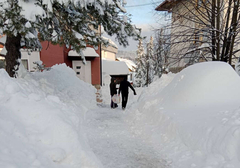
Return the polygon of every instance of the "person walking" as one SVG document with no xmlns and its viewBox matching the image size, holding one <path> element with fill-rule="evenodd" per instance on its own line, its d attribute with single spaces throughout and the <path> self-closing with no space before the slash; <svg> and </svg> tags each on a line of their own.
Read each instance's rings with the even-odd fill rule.
<svg viewBox="0 0 240 168">
<path fill-rule="evenodd" d="M 123 81 L 120 82 L 120 86 L 119 88 L 118 95 L 119 95 L 121 91 L 122 99 L 122 109 L 125 110 L 127 104 L 128 98 L 128 92 L 129 94 L 128 89 L 129 91 L 128 87 L 130 87 L 132 90 L 134 94 L 135 95 L 136 95 L 136 91 L 135 90 L 129 82 L 128 83 L 126 76 L 123 80 Z"/>
<path fill-rule="evenodd" d="M 116 81 L 116 79 L 112 78 L 111 79 L 110 88 L 111 102 L 111 108 L 115 108 L 119 106 L 117 104 L 113 102 L 112 98 L 116 93 L 117 95 Z"/>
</svg>

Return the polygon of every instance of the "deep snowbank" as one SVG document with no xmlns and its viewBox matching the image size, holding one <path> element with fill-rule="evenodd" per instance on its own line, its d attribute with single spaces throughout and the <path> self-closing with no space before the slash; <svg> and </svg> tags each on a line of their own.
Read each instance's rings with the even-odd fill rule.
<svg viewBox="0 0 240 168">
<path fill-rule="evenodd" d="M 38 168 L 63 167 L 69 168 L 70 167 L 101 167 L 101 165 L 89 149 L 82 128 L 82 122 L 85 112 L 91 107 L 96 107 L 96 103 L 95 88 L 92 86 L 83 82 L 77 78 L 73 70 L 64 64 L 54 66 L 51 70 L 40 73 L 29 73 L 22 71 L 20 75 L 21 77 L 17 79 L 10 78 L 2 68 L 0 71 L 0 147 L 0 167 L 9 168 L 21 168 L 34 167 Z"/>
<path fill-rule="evenodd" d="M 133 133 L 137 136 L 144 136 L 146 138 L 145 142 L 150 145 L 157 147 L 162 155 L 168 162 L 169 167 L 178 168 L 236 168 L 240 167 L 239 148 L 240 150 L 240 107 L 239 101 L 240 91 L 240 78 L 232 68 L 228 64 L 220 62 L 208 62 L 196 64 L 185 69 L 175 76 L 168 85 L 164 85 L 166 78 L 161 79 L 152 84 L 148 90 L 156 91 L 149 94 L 145 94 L 145 98 L 140 98 L 138 104 L 134 105 L 131 109 L 133 113 L 128 115 L 133 119 L 128 119 L 131 124 Z M 144 97 L 142 94 L 140 97 Z"/>
<path fill-rule="evenodd" d="M 240 85 L 240 78 L 230 65 L 222 62 L 208 62 L 204 63 L 199 63 L 182 70 L 166 88 L 164 92 L 161 93 L 162 103 L 169 108 L 173 108 L 172 103 L 178 108 L 197 108 L 213 106 L 222 106 L 235 105 L 239 103 L 238 99 L 240 92 L 239 83 Z"/>
<path fill-rule="evenodd" d="M 240 162 L 240 107 L 238 100 L 240 93 L 240 82 L 239 77 L 233 69 L 227 64 L 219 62 L 211 62 L 207 63 L 200 63 L 189 67 L 177 74 L 164 75 L 161 79 L 157 80 L 147 88 L 137 89 L 137 96 L 133 96 L 130 90 L 128 108 L 124 111 L 119 110 L 111 111 L 114 117 L 119 116 L 118 120 L 110 120 L 114 126 L 116 121 L 122 121 L 125 129 L 120 131 L 120 127 L 115 127 L 122 135 L 117 135 L 115 130 L 111 130 L 111 136 L 104 132 L 97 137 L 92 132 L 92 142 L 98 143 L 98 138 L 104 139 L 104 136 L 117 137 L 120 146 L 132 146 L 133 142 L 129 143 L 128 139 L 137 140 L 138 144 L 154 151 L 153 155 L 162 160 L 167 168 L 240 168 Z M 88 146 L 89 141 L 85 137 L 86 122 L 84 118 L 87 111 L 92 108 L 94 112 L 102 111 L 90 120 L 94 126 L 99 123 L 104 125 L 100 129 L 109 126 L 101 122 L 112 115 L 96 106 L 95 88 L 83 82 L 76 77 L 74 71 L 64 65 L 56 65 L 51 70 L 40 73 L 29 73 L 22 71 L 18 79 L 9 78 L 4 70 L 0 70 L 0 167 L 9 168 L 24 168 L 28 167 L 45 168 L 78 168 L 82 167 L 93 168 L 103 167 Z M 110 103 L 109 87 L 105 86 L 103 93 L 106 104 Z M 114 151 L 100 146 L 99 152 Z M 145 151 L 141 151 L 141 159 L 145 159 Z M 137 157 L 138 151 L 133 151 Z M 122 136 L 125 131 L 127 137 Z M 108 147 L 108 142 L 103 143 Z M 120 156 L 115 156 L 116 160 Z"/>
</svg>

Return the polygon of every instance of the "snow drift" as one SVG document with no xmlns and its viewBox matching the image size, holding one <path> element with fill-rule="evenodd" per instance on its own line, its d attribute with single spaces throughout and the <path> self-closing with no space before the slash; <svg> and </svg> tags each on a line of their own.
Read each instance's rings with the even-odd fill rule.
<svg viewBox="0 0 240 168">
<path fill-rule="evenodd" d="M 78 79 L 73 70 L 64 64 L 53 66 L 51 70 L 39 73 L 30 73 L 21 70 L 17 79 L 10 78 L 4 70 L 0 69 L 0 167 L 9 168 L 24 168 L 29 167 L 46 168 L 100 168 L 104 165 L 115 165 L 119 163 L 118 167 L 133 165 L 138 165 L 155 167 L 159 168 L 159 162 L 165 168 L 240 168 L 240 106 L 238 100 L 240 93 L 240 82 L 239 77 L 233 69 L 228 64 L 220 62 L 208 62 L 193 65 L 176 74 L 168 74 L 157 80 L 147 88 L 136 89 L 138 95 L 134 97 L 130 91 L 128 107 L 124 112 L 119 108 L 112 111 L 109 106 L 110 101 L 109 87 L 104 85 L 103 93 L 106 105 L 101 107 L 96 106 L 96 91 L 94 87 Z M 127 162 L 118 158 L 128 158 Z M 113 147 L 109 151 L 109 143 Z M 112 156 L 110 161 L 108 156 Z"/>
<path fill-rule="evenodd" d="M 197 108 L 213 106 L 218 106 L 235 105 L 239 103 L 238 98 L 240 94 L 240 87 L 239 89 L 240 80 L 239 76 L 235 72 L 233 68 L 228 64 L 221 62 L 206 62 L 204 63 L 199 63 L 182 70 L 166 88 L 164 92 L 161 93 L 162 101 L 163 105 L 169 108 L 173 108 L 172 104 L 178 108 Z M 184 106 L 187 105 L 187 107 Z"/>
<path fill-rule="evenodd" d="M 152 145 L 159 150 L 162 155 L 168 162 L 168 166 L 172 168 L 235 168 L 240 166 L 239 152 L 240 146 L 240 110 L 239 106 L 240 84 L 240 79 L 232 67 L 225 63 L 221 62 L 207 62 L 205 63 L 199 63 L 189 67 L 174 76 L 172 80 L 168 80 L 170 83 L 166 86 L 164 83 L 166 78 L 160 79 L 151 85 L 148 90 L 155 90 L 154 94 L 146 94 L 146 92 L 142 92 L 145 96 L 141 95 L 139 100 L 138 105 L 133 105 L 131 109 L 135 112 L 130 115 L 129 124 L 131 124 L 133 133 L 137 136 L 145 136 L 147 144 Z"/>
<path fill-rule="evenodd" d="M 8 168 L 45 167 L 84 167 L 101 167 L 101 165 L 88 147 L 82 128 L 82 122 L 85 112 L 91 107 L 96 107 L 95 87 L 85 83 L 77 78 L 73 70 L 63 64 L 54 66 L 51 70 L 40 73 L 29 73 L 22 71 L 20 78 L 15 79 L 9 77 L 5 70 L 0 69 L 0 124 L 0 167 Z"/>
</svg>

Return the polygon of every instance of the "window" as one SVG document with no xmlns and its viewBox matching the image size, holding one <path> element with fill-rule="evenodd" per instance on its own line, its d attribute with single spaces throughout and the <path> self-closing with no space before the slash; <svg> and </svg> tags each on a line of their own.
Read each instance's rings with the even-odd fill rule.
<svg viewBox="0 0 240 168">
<path fill-rule="evenodd" d="M 28 69 L 28 60 L 27 59 L 23 59 L 21 60 L 22 64 L 27 71 Z"/>
<path fill-rule="evenodd" d="M 76 66 L 76 69 L 81 69 L 81 66 Z"/>
<path fill-rule="evenodd" d="M 77 75 L 80 75 L 80 72 L 76 72 Z"/>
</svg>

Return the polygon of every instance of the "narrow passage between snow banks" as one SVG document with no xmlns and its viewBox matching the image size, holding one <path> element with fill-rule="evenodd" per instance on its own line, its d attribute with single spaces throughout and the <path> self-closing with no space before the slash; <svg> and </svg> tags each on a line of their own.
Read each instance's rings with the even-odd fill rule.
<svg viewBox="0 0 240 168">
<path fill-rule="evenodd" d="M 93 152 L 97 156 L 104 166 L 104 168 L 166 168 L 165 161 L 161 159 L 160 155 L 157 151 L 153 146 L 146 145 L 144 138 L 140 138 L 135 136 L 131 131 L 130 125 L 126 122 L 127 119 L 125 114 L 131 112 L 127 109 L 124 111 L 119 108 L 115 109 L 111 109 L 108 107 L 100 107 L 96 109 L 88 111 L 86 115 L 86 120 L 85 129 L 87 136 L 90 148 L 92 148 Z"/>
</svg>

